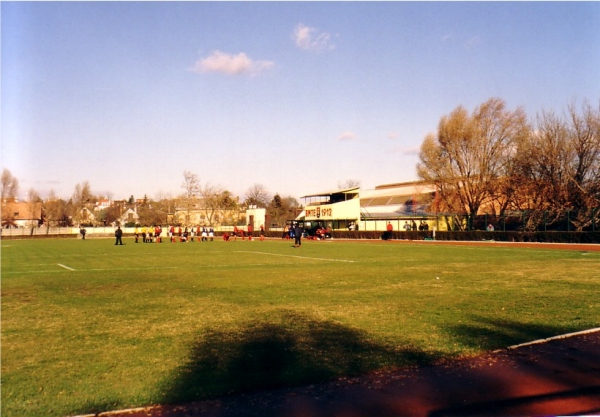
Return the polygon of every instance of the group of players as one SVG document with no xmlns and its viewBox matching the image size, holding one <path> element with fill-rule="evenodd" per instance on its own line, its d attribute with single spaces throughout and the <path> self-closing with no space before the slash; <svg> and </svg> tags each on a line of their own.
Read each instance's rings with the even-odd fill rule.
<svg viewBox="0 0 600 417">
<path fill-rule="evenodd" d="M 236 226 L 234 226 L 233 232 L 230 234 L 226 232 L 222 236 L 224 241 L 229 241 L 230 239 L 237 240 L 237 237 L 241 237 L 243 241 L 247 236 L 249 241 L 253 241 L 253 229 L 252 225 L 247 225 L 247 231 L 240 229 Z M 260 236 L 259 238 L 262 242 L 265 238 L 265 231 L 264 226 L 260 225 Z"/>
<path fill-rule="evenodd" d="M 214 228 L 200 227 L 201 226 L 183 228 L 180 226 L 176 227 L 172 225 L 168 225 L 168 235 L 170 242 L 183 242 L 194 241 L 194 236 L 201 238 L 197 241 L 214 241 Z M 143 243 L 162 243 L 162 235 L 163 231 L 162 226 L 157 225 L 155 226 L 150 226 L 136 227 L 134 231 L 135 243 L 139 243 L 140 236 Z"/>
<path fill-rule="evenodd" d="M 198 242 L 213 241 L 215 236 L 215 232 L 213 227 L 197 226 L 187 227 L 168 225 L 168 236 L 170 242 L 193 242 L 195 237 L 198 239 Z M 162 243 L 162 238 L 163 228 L 159 225 L 151 226 L 136 227 L 134 231 L 135 243 L 139 243 L 140 237 L 143 243 Z M 247 236 L 249 240 L 253 240 L 253 227 L 249 225 L 246 231 L 235 226 L 233 232 L 230 234 L 226 232 L 223 235 L 223 240 L 227 241 L 231 239 L 236 240 L 238 236 L 244 240 Z M 260 238 L 261 242 L 265 238 L 264 227 L 261 226 Z"/>
</svg>

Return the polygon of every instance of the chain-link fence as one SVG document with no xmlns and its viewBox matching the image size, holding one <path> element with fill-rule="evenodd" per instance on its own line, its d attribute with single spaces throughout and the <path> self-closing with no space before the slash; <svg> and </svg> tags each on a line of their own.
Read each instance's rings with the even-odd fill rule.
<svg viewBox="0 0 600 417">
<path fill-rule="evenodd" d="M 600 208 L 590 208 L 592 209 L 568 210 L 534 210 L 512 211 L 496 215 L 488 214 L 479 215 L 470 217 L 468 216 L 457 217 L 466 230 L 488 230 L 491 226 L 494 230 L 507 231 L 562 231 L 566 232 L 577 231 L 598 231 L 600 226 Z"/>
<path fill-rule="evenodd" d="M 498 214 L 484 214 L 472 216 L 465 213 L 415 213 L 392 218 L 371 218 L 364 216 L 357 224 L 359 229 L 367 231 L 379 231 L 386 230 L 387 224 L 391 223 L 394 230 L 403 231 L 419 231 L 435 229 L 439 231 L 467 231 L 471 230 L 494 231 L 521 231 L 525 232 L 542 231 L 561 231 L 565 232 L 580 231 L 600 231 L 600 207 L 576 210 L 533 210 L 509 211 Z"/>
</svg>

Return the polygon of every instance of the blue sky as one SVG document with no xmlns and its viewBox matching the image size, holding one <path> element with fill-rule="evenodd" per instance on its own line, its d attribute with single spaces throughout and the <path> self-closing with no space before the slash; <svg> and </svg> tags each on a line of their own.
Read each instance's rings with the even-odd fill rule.
<svg viewBox="0 0 600 417">
<path fill-rule="evenodd" d="M 426 134 L 435 131 L 440 118 L 461 104 L 470 110 L 493 96 L 504 99 L 511 110 L 521 106 L 531 118 L 544 109 L 561 113 L 572 101 L 598 103 L 600 93 L 600 2 L 409 2 L 64 2 L 2 2 L 1 164 L 19 179 L 22 198 L 31 187 L 45 197 L 52 188 L 58 196 L 69 198 L 78 182 L 89 181 L 94 194 L 110 193 L 115 199 L 180 194 L 184 171 L 196 172 L 202 184 L 219 185 L 242 197 L 253 184 L 263 184 L 271 194 L 299 196 L 336 188 L 347 179 L 359 180 L 362 187 L 414 180 L 419 148 Z"/>
</svg>

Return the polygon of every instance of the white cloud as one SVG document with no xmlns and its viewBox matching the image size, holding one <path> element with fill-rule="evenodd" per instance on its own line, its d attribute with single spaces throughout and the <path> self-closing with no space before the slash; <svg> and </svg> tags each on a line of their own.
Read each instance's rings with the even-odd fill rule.
<svg viewBox="0 0 600 417">
<path fill-rule="evenodd" d="M 420 152 L 420 146 L 407 147 L 405 146 L 399 145 L 393 147 L 389 149 L 388 150 L 389 153 L 396 153 L 401 154 L 407 156 L 418 156 Z"/>
<path fill-rule="evenodd" d="M 477 36 L 475 36 L 470 38 L 466 41 L 464 45 L 465 49 L 469 50 L 469 51 L 473 50 L 477 48 L 482 44 L 482 40 Z"/>
<path fill-rule="evenodd" d="M 390 132 L 389 134 L 388 132 L 387 138 L 391 140 L 397 139 L 399 136 L 400 135 L 396 132 Z"/>
<path fill-rule="evenodd" d="M 442 41 L 443 42 L 449 41 L 453 39 L 453 35 L 451 34 L 447 34 L 443 36 L 442 37 L 441 39 Z"/>
<path fill-rule="evenodd" d="M 236 55 L 229 54 L 216 50 L 208 57 L 198 60 L 191 69 L 191 71 L 201 73 L 215 72 L 230 75 L 238 75 L 247 74 L 254 75 L 262 71 L 270 69 L 274 67 L 274 62 L 270 61 L 256 60 L 252 60 L 244 53 L 239 53 Z"/>
<path fill-rule="evenodd" d="M 309 27 L 303 24 L 298 24 L 294 30 L 293 38 L 295 43 L 300 49 L 317 52 L 321 52 L 334 49 L 335 45 L 331 41 L 331 35 L 328 33 L 319 31 L 318 29 Z"/>
<path fill-rule="evenodd" d="M 340 141 L 353 140 L 358 138 L 358 137 L 354 132 L 348 131 L 343 133 L 337 138 Z"/>
</svg>

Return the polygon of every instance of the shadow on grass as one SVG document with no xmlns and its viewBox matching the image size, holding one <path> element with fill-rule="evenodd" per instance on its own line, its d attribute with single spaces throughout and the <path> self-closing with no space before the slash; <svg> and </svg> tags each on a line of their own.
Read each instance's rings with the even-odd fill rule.
<svg viewBox="0 0 600 417">
<path fill-rule="evenodd" d="M 592 343 L 557 342 L 468 359 L 445 360 L 431 367 L 441 356 L 405 346 L 395 350 L 373 342 L 366 333 L 329 321 L 320 321 L 305 316 L 284 313 L 276 319 L 248 326 L 236 332 L 211 331 L 203 333 L 191 349 L 188 362 L 166 380 L 162 404 L 180 404 L 196 400 L 221 397 L 213 415 L 278 417 L 284 415 L 302 415 L 316 417 L 338 415 L 396 417 L 413 416 L 415 412 L 407 403 L 420 407 L 421 415 L 440 416 L 494 415 L 544 415 L 550 407 L 565 413 L 574 414 L 597 409 L 598 379 L 598 349 Z M 533 325 L 512 321 L 477 318 L 468 325 L 454 325 L 446 330 L 464 345 L 487 350 L 576 330 L 546 325 Z M 422 366 L 400 372 L 401 378 L 376 378 L 374 390 L 370 382 L 345 385 L 338 391 L 333 384 L 319 392 L 318 385 L 305 387 L 308 391 L 290 397 L 284 392 L 243 396 L 229 395 L 315 383 L 338 377 L 365 374 L 372 370 L 409 364 Z"/>
<path fill-rule="evenodd" d="M 382 367 L 432 363 L 437 357 L 412 348 L 390 349 L 368 340 L 367 334 L 330 321 L 319 321 L 295 314 L 284 313 L 278 323 L 267 322 L 249 326 L 236 332 L 206 331 L 191 349 L 188 362 L 166 381 L 163 391 L 164 397 L 160 399 L 161 403 L 178 403 L 264 389 L 281 388 L 325 381 L 336 377 L 359 375 Z"/>
<path fill-rule="evenodd" d="M 476 317 L 471 321 L 477 324 L 457 324 L 446 327 L 445 331 L 454 338 L 462 345 L 468 347 L 474 347 L 483 350 L 491 350 L 503 348 L 540 339 L 543 339 L 579 330 L 578 328 L 568 328 L 550 325 L 551 324 L 533 324 L 501 319 L 496 320 L 480 317 Z"/>
</svg>

